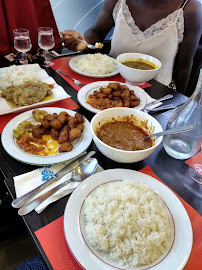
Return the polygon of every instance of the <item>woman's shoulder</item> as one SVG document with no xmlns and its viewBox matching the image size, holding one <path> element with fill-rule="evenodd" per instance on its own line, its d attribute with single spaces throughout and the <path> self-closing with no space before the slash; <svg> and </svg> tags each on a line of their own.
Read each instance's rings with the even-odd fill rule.
<svg viewBox="0 0 202 270">
<path fill-rule="evenodd" d="M 184 16 L 200 16 L 202 19 L 202 1 L 200 0 L 188 0 L 188 1 L 185 6 L 184 9 Z"/>
</svg>

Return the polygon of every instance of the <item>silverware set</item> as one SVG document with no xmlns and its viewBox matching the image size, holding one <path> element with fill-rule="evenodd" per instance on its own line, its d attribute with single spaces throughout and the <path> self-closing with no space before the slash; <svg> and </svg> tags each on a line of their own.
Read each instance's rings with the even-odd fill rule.
<svg viewBox="0 0 202 270">
<path fill-rule="evenodd" d="M 71 182 L 80 182 L 82 181 L 89 176 L 94 173 L 97 167 L 98 163 L 96 159 L 91 159 L 91 157 L 95 154 L 95 150 L 81 156 L 75 161 L 74 161 L 67 165 L 59 171 L 51 178 L 43 184 L 33 190 L 18 198 L 12 201 L 11 205 L 15 208 L 20 208 L 18 212 L 20 216 L 21 215 L 25 215 L 32 211 L 33 210 L 40 204 L 59 190 Z M 58 185 L 30 202 L 30 200 L 34 197 L 40 192 L 53 183 L 56 182 L 64 176 L 71 171 L 72 173 L 72 177 L 68 180 L 63 183 Z"/>
</svg>

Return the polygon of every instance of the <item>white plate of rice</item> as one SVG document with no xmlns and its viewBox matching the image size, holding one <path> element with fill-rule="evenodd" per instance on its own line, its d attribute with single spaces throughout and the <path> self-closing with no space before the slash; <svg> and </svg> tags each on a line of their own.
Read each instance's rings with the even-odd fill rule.
<svg viewBox="0 0 202 270">
<path fill-rule="evenodd" d="M 33 123 L 33 116 L 32 111 L 34 110 L 29 110 L 18 115 L 10 121 L 5 127 L 2 132 L 1 139 L 3 147 L 8 154 L 15 159 L 24 163 L 35 165 L 47 165 L 54 164 L 66 161 L 76 157 L 86 150 L 90 144 L 92 140 L 92 135 L 90 129 L 90 124 L 86 118 L 84 124 L 84 129 L 81 137 L 76 139 L 72 142 L 73 146 L 72 151 L 59 153 L 55 155 L 41 156 L 34 155 L 23 151 L 17 144 L 13 134 L 13 130 L 16 129 L 19 124 L 27 120 Z M 40 110 L 44 110 L 50 114 L 56 113 L 58 114 L 63 111 L 67 112 L 70 116 L 74 116 L 76 112 L 67 109 L 54 107 L 44 107 Z"/>
<path fill-rule="evenodd" d="M 192 248 L 193 236 L 191 223 L 188 215 L 184 207 L 180 201 L 171 190 L 159 181 L 152 177 L 136 171 L 124 169 L 111 169 L 94 174 L 81 183 L 73 193 L 69 199 L 64 212 L 64 230 L 66 241 L 70 250 L 78 262 L 84 269 L 93 270 L 137 269 L 168 270 L 173 269 L 178 270 L 183 269 L 189 258 Z M 136 202 L 131 201 L 131 194 L 134 194 Z M 124 185 L 116 187 L 117 183 Z M 135 250 L 130 257 L 131 252 L 130 250 Z M 132 184 L 130 188 L 126 185 Z M 154 261 L 150 263 L 153 257 Z"/>
<path fill-rule="evenodd" d="M 48 84 L 54 84 L 54 88 L 52 90 L 51 98 L 46 100 L 35 103 L 31 105 L 25 106 L 20 106 L 12 107 L 5 99 L 0 96 L 0 115 L 16 112 L 18 112 L 33 108 L 44 105 L 47 105 L 70 97 L 61 86 L 57 84 L 53 78 L 49 76 L 45 70 L 41 68 L 38 64 L 28 64 L 30 65 L 13 66 L 2 68 L 0 70 L 0 91 L 10 86 L 16 86 L 30 81 L 34 82 L 39 80 Z"/>
<path fill-rule="evenodd" d="M 119 72 L 116 59 L 113 58 L 107 55 L 106 55 L 98 53 L 96 54 L 86 54 L 73 57 L 69 62 L 69 66 L 73 71 L 77 73 L 85 76 L 99 78 L 103 78 L 113 76 L 119 73 Z"/>
<path fill-rule="evenodd" d="M 87 103 L 88 97 L 88 96 L 93 94 L 94 91 L 100 91 L 98 90 L 102 87 L 108 87 L 106 86 L 110 83 L 119 83 L 122 85 L 127 85 L 130 90 L 134 90 L 135 95 L 140 99 L 140 104 L 137 106 L 132 108 L 139 110 L 142 110 L 145 106 L 147 102 L 147 101 L 144 90 L 137 86 L 135 86 L 124 83 L 112 81 L 101 81 L 97 82 L 94 82 L 86 85 L 81 88 L 78 93 L 77 96 L 79 103 L 86 109 L 94 113 L 97 113 L 102 111 L 93 107 L 89 104 Z"/>
</svg>

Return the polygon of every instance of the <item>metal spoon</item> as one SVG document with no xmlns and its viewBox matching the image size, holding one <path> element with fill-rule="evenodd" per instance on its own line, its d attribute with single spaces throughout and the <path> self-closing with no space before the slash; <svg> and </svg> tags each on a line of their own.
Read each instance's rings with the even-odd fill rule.
<svg viewBox="0 0 202 270">
<path fill-rule="evenodd" d="M 157 137 L 166 135 L 171 134 L 175 134 L 184 132 L 189 131 L 190 131 L 197 125 L 195 124 L 189 124 L 191 125 L 181 126 L 183 127 L 174 128 L 161 132 L 150 134 L 152 135 L 145 136 L 144 140 L 145 140 L 151 137 Z"/>
<path fill-rule="evenodd" d="M 97 159 L 93 158 L 90 158 L 78 166 L 72 171 L 72 175 L 71 179 L 67 180 L 64 182 L 58 185 L 35 199 L 31 201 L 29 201 L 25 204 L 19 209 L 18 214 L 22 216 L 27 214 L 29 213 L 37 207 L 48 198 L 58 191 L 59 190 L 71 182 L 80 182 L 82 181 L 94 173 L 96 169 L 98 164 Z"/>
<path fill-rule="evenodd" d="M 89 49 L 98 49 L 98 47 L 94 45 L 88 43 L 84 40 L 78 39 L 77 40 L 86 44 Z"/>
</svg>

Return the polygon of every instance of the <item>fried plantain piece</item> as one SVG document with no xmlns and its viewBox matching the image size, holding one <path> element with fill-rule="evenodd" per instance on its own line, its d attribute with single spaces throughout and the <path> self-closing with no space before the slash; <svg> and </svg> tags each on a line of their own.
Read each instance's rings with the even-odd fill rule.
<svg viewBox="0 0 202 270">
<path fill-rule="evenodd" d="M 41 122 L 43 120 L 44 116 L 48 115 L 48 113 L 46 111 L 37 109 L 32 112 L 33 116 L 36 121 Z"/>
<path fill-rule="evenodd" d="M 69 140 L 70 142 L 77 138 L 81 137 L 81 130 L 77 128 L 72 128 L 69 133 Z"/>
<path fill-rule="evenodd" d="M 69 136 L 69 134 L 67 130 L 65 129 L 59 133 L 58 142 L 60 144 L 61 144 L 67 141 Z"/>
<path fill-rule="evenodd" d="M 50 122 L 50 126 L 55 129 L 58 130 L 60 130 L 62 127 L 62 123 L 57 119 L 59 118 L 55 118 Z"/>
<path fill-rule="evenodd" d="M 32 127 L 32 136 L 36 138 L 41 138 L 43 134 L 44 136 L 45 133 L 44 128 L 40 125 L 39 124 Z"/>
<path fill-rule="evenodd" d="M 60 146 L 58 151 L 61 153 L 62 152 L 69 152 L 73 149 L 73 145 L 69 142 L 65 142 L 60 145 L 62 146 Z"/>
</svg>

